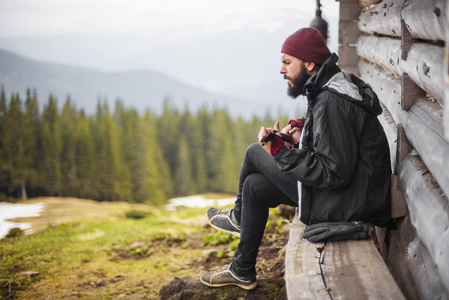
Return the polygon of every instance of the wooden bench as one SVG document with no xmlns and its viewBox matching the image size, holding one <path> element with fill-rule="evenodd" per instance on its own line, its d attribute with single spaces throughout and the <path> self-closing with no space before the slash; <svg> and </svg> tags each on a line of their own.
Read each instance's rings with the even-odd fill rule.
<svg viewBox="0 0 449 300">
<path fill-rule="evenodd" d="M 286 251 L 285 268 L 285 273 L 287 296 L 289 300 L 304 299 L 358 299 L 383 299 L 405 299 L 374 244 L 372 239 L 360 241 L 348 241 L 317 243 L 312 243 L 301 237 L 306 226 L 295 215 L 293 222 Z"/>
</svg>

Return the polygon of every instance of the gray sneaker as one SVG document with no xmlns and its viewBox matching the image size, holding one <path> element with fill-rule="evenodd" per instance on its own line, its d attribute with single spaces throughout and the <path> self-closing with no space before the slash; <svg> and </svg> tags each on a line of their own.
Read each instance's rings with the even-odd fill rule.
<svg viewBox="0 0 449 300">
<path fill-rule="evenodd" d="M 231 212 L 232 214 L 232 209 L 224 209 L 210 208 L 207 212 L 207 216 L 209 224 L 214 228 L 234 235 L 235 236 L 240 237 L 240 226 L 236 222 L 232 221 Z"/>
<path fill-rule="evenodd" d="M 211 287 L 221 287 L 231 285 L 235 285 L 246 290 L 251 290 L 257 287 L 257 281 L 255 277 L 251 278 L 236 276 L 230 269 L 230 265 L 225 265 L 222 269 L 214 271 L 209 272 L 201 275 L 199 280 L 205 285 Z"/>
</svg>

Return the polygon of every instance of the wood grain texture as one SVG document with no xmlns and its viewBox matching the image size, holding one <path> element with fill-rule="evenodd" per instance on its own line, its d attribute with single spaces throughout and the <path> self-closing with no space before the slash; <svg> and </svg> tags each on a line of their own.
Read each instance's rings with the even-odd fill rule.
<svg viewBox="0 0 449 300">
<path fill-rule="evenodd" d="M 449 30 L 447 30 L 446 33 L 445 55 L 444 64 L 445 68 L 444 73 L 444 88 L 445 92 L 444 107 L 444 119 L 443 124 L 445 137 L 449 142 Z M 449 4 L 446 9 L 446 21 L 449 25 Z"/>
<path fill-rule="evenodd" d="M 403 73 L 407 73 L 412 81 L 436 100 L 442 103 L 444 98 L 444 91 L 443 87 L 444 75 L 444 66 L 441 61 L 444 61 L 444 47 L 437 45 L 422 43 L 416 43 L 411 46 L 407 56 L 407 60 L 402 60 L 401 40 L 393 38 L 369 36 L 360 36 L 357 45 L 357 52 L 359 56 L 378 65 L 387 71 L 392 73 L 397 78 L 401 78 Z"/>
<path fill-rule="evenodd" d="M 405 299 L 395 282 L 378 251 L 375 247 L 372 240 L 364 240 L 362 241 L 352 241 L 328 242 L 324 248 L 323 273 L 333 299 Z"/>
<path fill-rule="evenodd" d="M 358 24 L 360 31 L 371 34 L 385 35 L 395 37 L 401 37 L 401 21 L 403 20 L 405 25 L 413 38 L 416 39 L 426 40 L 434 42 L 445 41 L 448 28 L 448 22 L 446 17 L 447 5 L 447 0 L 441 0 L 385 0 L 380 3 L 364 8 L 360 14 Z"/>
<path fill-rule="evenodd" d="M 425 98 L 426 96 L 426 92 L 419 87 L 410 77 L 407 73 L 403 73 L 401 79 L 401 88 L 402 92 L 401 99 L 401 105 L 402 109 L 408 111 L 413 105 L 418 98 Z"/>
<path fill-rule="evenodd" d="M 317 249 L 317 245 L 310 243 L 304 243 L 302 236 L 305 226 L 296 215 L 293 222 L 287 247 L 285 262 L 285 268 L 286 286 L 288 299 L 330 299 L 329 295 L 324 286 L 319 265 L 320 254 Z"/>
<path fill-rule="evenodd" d="M 359 6 L 363 8 L 366 8 L 379 3 L 383 1 L 381 0 L 359 0 Z"/>
<path fill-rule="evenodd" d="M 290 234 L 286 256 L 286 285 L 288 299 L 399 299 L 405 299 L 390 273 L 378 251 L 375 247 L 372 239 L 360 241 L 348 241 L 320 243 L 313 243 L 301 238 L 305 227 L 295 215 Z"/>
<path fill-rule="evenodd" d="M 395 37 L 400 37 L 401 33 L 401 11 L 404 4 L 405 0 L 385 0 L 380 3 L 363 9 L 359 17 L 358 24 L 360 31 L 370 34 L 374 34 L 390 36 Z"/>
<path fill-rule="evenodd" d="M 428 0 L 424 1 L 420 0 L 408 0 L 405 4 L 401 12 L 402 20 L 403 18 L 405 24 L 413 38 L 418 39 L 422 39 L 432 41 L 445 41 L 447 32 L 449 29 L 446 17 L 447 5 L 447 0 Z"/>
<path fill-rule="evenodd" d="M 385 106 L 381 102 L 381 105 L 383 112 L 378 118 L 383 128 L 388 140 L 390 150 L 391 164 L 391 169 L 393 174 L 396 174 L 397 164 L 396 158 L 397 150 L 397 125 L 394 119 L 391 114 Z"/>
<path fill-rule="evenodd" d="M 412 295 L 419 295 L 420 299 L 447 299 L 449 294 L 449 293 L 443 284 L 438 273 L 438 268 L 433 260 L 429 251 L 417 234 L 416 229 L 411 223 L 410 216 L 406 216 L 406 217 L 396 220 L 396 225 L 402 245 L 402 252 L 403 261 L 410 271 L 410 276 L 413 280 L 414 291 L 412 290 L 407 294 L 407 298 L 411 298 Z M 392 234 L 391 239 L 395 238 Z"/>
<path fill-rule="evenodd" d="M 448 292 L 449 290 L 449 269 L 443 266 L 449 266 L 449 202 L 447 197 L 443 192 L 426 166 L 419 156 L 415 155 L 408 155 L 402 162 L 398 169 L 401 189 L 408 206 L 411 222 L 416 229 L 417 234 L 428 250 L 433 261 L 437 266 L 437 271 Z"/>
<path fill-rule="evenodd" d="M 359 70 L 363 79 L 370 85 L 391 114 L 397 124 L 401 124 L 404 128 L 406 137 L 413 149 L 417 151 L 445 193 L 449 195 L 449 161 L 447 158 L 449 151 L 449 142 L 444 138 L 442 123 L 442 110 L 441 105 L 437 102 L 432 102 L 427 99 L 418 99 L 408 112 L 401 109 L 401 87 L 400 80 L 393 77 L 375 65 L 362 61 L 359 64 Z"/>
</svg>

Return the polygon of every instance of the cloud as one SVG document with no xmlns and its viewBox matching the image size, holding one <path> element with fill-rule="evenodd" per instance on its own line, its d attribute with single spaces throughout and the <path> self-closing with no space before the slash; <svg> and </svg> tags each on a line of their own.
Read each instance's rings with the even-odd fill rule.
<svg viewBox="0 0 449 300">
<path fill-rule="evenodd" d="M 230 0 L 226 1 L 216 0 L 194 0 L 190 1 L 180 0 L 70 0 L 63 1 L 57 0 L 14 0 L 14 1 L 0 1 L 0 36 L 67 34 L 89 34 L 93 35 L 163 30 L 171 28 L 186 30 L 202 28 L 204 32 L 212 32 L 232 30 L 237 30 L 243 27 L 257 28 L 271 31 L 283 25 L 282 20 L 288 15 L 294 14 L 305 17 L 306 11 L 310 19 L 310 12 L 314 10 L 315 2 L 311 1 L 300 3 L 296 0 L 273 1 L 269 0 Z"/>
</svg>

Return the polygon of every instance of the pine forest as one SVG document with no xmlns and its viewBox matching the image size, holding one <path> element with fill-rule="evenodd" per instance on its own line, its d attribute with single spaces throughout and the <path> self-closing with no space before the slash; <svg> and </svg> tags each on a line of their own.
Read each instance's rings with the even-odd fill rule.
<svg viewBox="0 0 449 300">
<path fill-rule="evenodd" d="M 257 135 L 261 126 L 272 127 L 274 120 L 269 115 L 263 119 L 255 117 L 249 121 L 231 118 L 226 110 L 216 109 L 209 111 L 205 108 L 193 113 L 186 109 L 181 112 L 170 106 L 169 100 L 165 99 L 163 112 L 158 116 L 147 110 L 142 116 L 134 108 L 127 108 L 118 100 L 112 110 L 105 101 L 99 101 L 95 114 L 88 115 L 81 109 L 77 109 L 69 96 L 59 110 L 58 101 L 50 95 L 44 106 L 39 105 L 36 92 L 27 91 L 25 99 L 20 99 L 19 94 L 12 94 L 8 99 L 2 88 L 0 102 L 0 202 L 10 198 L 23 199 L 40 196 L 77 197 L 102 201 L 121 201 L 152 204 L 165 204 L 170 197 L 191 195 L 197 193 L 215 192 L 236 194 L 239 170 L 247 146 L 257 141 Z M 281 116 L 276 119 L 285 125 L 288 120 Z"/>
</svg>

